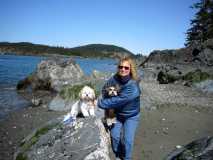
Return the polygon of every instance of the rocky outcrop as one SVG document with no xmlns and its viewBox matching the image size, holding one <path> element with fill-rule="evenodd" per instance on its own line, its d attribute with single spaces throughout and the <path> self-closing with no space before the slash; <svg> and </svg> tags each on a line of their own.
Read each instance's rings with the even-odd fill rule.
<svg viewBox="0 0 213 160">
<path fill-rule="evenodd" d="M 84 74 L 80 67 L 71 59 L 60 59 L 56 60 L 51 60 L 41 61 L 41 63 L 39 63 L 35 72 L 25 79 L 19 82 L 17 86 L 17 89 L 24 89 L 30 86 L 33 90 L 49 90 L 60 91 L 63 86 L 69 84 L 75 84 L 82 80 Z"/>
<path fill-rule="evenodd" d="M 175 82 L 177 79 L 177 78 L 169 74 L 162 71 L 160 71 L 157 77 L 157 81 L 161 84 L 166 84 Z"/>
<path fill-rule="evenodd" d="M 43 61 L 39 64 L 38 65 L 35 74 L 37 81 L 33 81 L 34 87 L 35 88 L 41 88 L 47 86 L 48 86 L 52 89 L 58 91 L 60 91 L 63 86 L 63 85 L 79 83 L 83 77 L 83 72 L 79 66 L 71 59 L 67 59 L 69 60 L 56 60 L 58 61 L 51 60 Z"/>
<path fill-rule="evenodd" d="M 213 154 L 213 137 L 207 137 L 197 140 L 194 141 L 183 147 L 177 147 L 180 148 L 175 150 L 165 159 L 168 160 L 181 160 L 179 159 L 185 160 L 189 160 L 191 159 L 196 160 L 200 159 L 205 160 L 212 160 Z"/>
<path fill-rule="evenodd" d="M 31 135 L 24 139 L 20 147 L 14 156 L 14 160 L 26 159 L 37 160 L 48 160 L 52 159 L 65 160 L 110 160 L 109 153 L 109 143 L 110 145 L 109 137 L 100 119 L 96 118 L 79 118 L 75 121 L 73 121 L 67 124 L 62 123 L 63 117 L 57 119 L 49 122 L 45 125 L 38 129 L 34 131 Z"/>
<path fill-rule="evenodd" d="M 202 70 L 198 69 L 194 70 L 183 75 L 182 72 L 177 69 L 173 70 L 174 69 L 166 71 L 167 70 L 162 70 L 158 73 L 157 80 L 160 84 L 164 84 L 173 83 L 177 81 L 183 81 L 185 85 L 190 86 L 192 86 L 194 84 L 199 83 L 206 80 L 210 80 L 213 79 L 213 75 L 208 74 L 207 72 L 203 72 Z"/>
<path fill-rule="evenodd" d="M 191 45 L 184 48 L 179 49 L 167 50 L 156 50 L 150 53 L 150 54 L 144 62 L 143 63 L 142 61 L 140 66 L 145 66 L 150 63 L 161 64 L 183 64 L 198 65 L 209 66 L 213 66 L 213 39 L 210 39 L 200 44 L 195 44 L 197 43 L 191 44 Z"/>
<path fill-rule="evenodd" d="M 185 56 L 184 57 L 185 51 L 184 49 L 180 49 L 178 50 L 156 50 L 150 53 L 150 54 L 147 61 L 149 63 L 156 63 L 160 64 L 169 63 L 175 63 L 184 62 L 184 59 L 183 59 Z"/>
<path fill-rule="evenodd" d="M 81 83 L 86 80 L 86 79 L 83 72 L 79 66 L 71 59 L 58 58 L 56 59 L 51 59 L 43 61 L 40 62 L 37 67 L 35 72 L 34 72 L 23 80 L 19 81 L 17 85 L 17 89 L 24 97 L 30 101 L 36 106 L 43 104 L 47 105 L 52 98 L 55 97 L 56 93 L 58 93 L 62 90 L 65 85 L 73 85 Z"/>
</svg>

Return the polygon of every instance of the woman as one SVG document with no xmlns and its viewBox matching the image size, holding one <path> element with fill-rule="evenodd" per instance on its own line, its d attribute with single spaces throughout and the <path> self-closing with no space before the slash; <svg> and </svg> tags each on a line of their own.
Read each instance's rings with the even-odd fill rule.
<svg viewBox="0 0 213 160">
<path fill-rule="evenodd" d="M 131 58 L 122 58 L 119 63 L 117 73 L 111 78 L 107 82 L 104 86 L 102 92 L 103 98 L 98 100 L 98 106 L 103 109 L 109 109 L 113 108 L 115 110 L 116 118 L 116 122 L 111 130 L 112 146 L 114 152 L 117 159 L 121 158 L 125 160 L 130 160 L 132 156 L 132 151 L 133 149 L 135 132 L 139 121 L 140 115 L 140 94 L 141 92 L 138 83 L 137 73 L 135 64 Z M 105 92 L 105 88 L 109 86 L 113 86 L 116 85 L 120 85 L 120 91 L 118 96 L 108 98 Z M 124 144 L 124 148 L 122 147 L 121 140 Z"/>
</svg>

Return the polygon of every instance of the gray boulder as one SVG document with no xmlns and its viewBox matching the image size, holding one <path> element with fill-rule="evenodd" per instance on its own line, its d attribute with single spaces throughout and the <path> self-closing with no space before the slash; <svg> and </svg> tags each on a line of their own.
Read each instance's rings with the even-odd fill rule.
<svg viewBox="0 0 213 160">
<path fill-rule="evenodd" d="M 212 160 L 213 158 L 213 137 L 204 137 L 206 138 L 199 139 L 192 142 L 181 148 L 175 150 L 171 153 L 169 154 L 167 158 L 164 159 L 169 160 Z"/>
<path fill-rule="evenodd" d="M 26 159 L 35 160 L 50 160 L 52 159 L 63 160 L 110 160 L 109 153 L 109 143 L 110 145 L 109 137 L 100 119 L 89 117 L 91 118 L 80 118 L 67 124 L 62 123 L 63 117 L 59 118 L 49 122 L 42 127 L 34 131 L 31 135 L 24 139 L 20 147 L 14 156 L 14 160 L 23 159 L 28 160 Z"/>
<path fill-rule="evenodd" d="M 209 67 L 213 66 L 213 39 L 209 39 L 202 43 L 194 42 L 188 46 L 184 48 L 168 50 L 156 50 L 152 51 L 148 57 L 139 65 L 144 67 L 150 64 L 150 63 L 159 64 L 186 64 L 195 65 L 193 66 L 197 67 L 197 65 L 208 67 Z"/>
<path fill-rule="evenodd" d="M 35 72 L 33 73 L 23 80 L 19 81 L 17 85 L 17 89 L 19 90 L 26 89 L 30 87 L 34 90 L 53 90 L 59 92 L 65 84 L 66 85 L 73 85 L 79 83 L 83 79 L 84 75 L 83 71 L 81 69 L 78 64 L 76 64 L 71 58 L 69 59 L 61 59 L 53 60 L 53 59 L 41 61 L 38 65 Z"/>
<path fill-rule="evenodd" d="M 213 49 L 208 48 L 204 48 L 197 57 L 198 58 L 200 59 L 202 63 L 208 65 L 209 66 L 213 66 Z"/>
<path fill-rule="evenodd" d="M 48 85 L 48 82 L 50 87 L 50 88 L 56 91 L 60 91 L 63 86 L 69 84 L 73 84 L 78 83 L 82 79 L 84 75 L 83 72 L 79 66 L 71 59 L 63 60 L 65 59 L 61 60 L 57 60 L 57 61 L 52 60 L 42 61 L 39 65 L 38 63 L 37 69 L 35 75 L 36 76 L 38 80 L 34 82 L 34 88 L 36 88 L 41 85 Z M 40 83 L 42 82 L 43 84 Z"/>
<path fill-rule="evenodd" d="M 17 85 L 17 89 L 22 96 L 31 102 L 35 106 L 43 105 L 47 105 L 54 96 L 63 89 L 63 86 L 69 85 L 73 85 L 81 83 L 85 78 L 83 71 L 81 69 L 72 59 L 59 58 L 57 59 L 51 59 L 43 61 L 42 61 L 38 65 L 35 72 L 34 72 L 27 77 L 23 80 L 19 81 Z M 58 99 L 56 99 L 57 101 L 58 103 Z"/>
</svg>

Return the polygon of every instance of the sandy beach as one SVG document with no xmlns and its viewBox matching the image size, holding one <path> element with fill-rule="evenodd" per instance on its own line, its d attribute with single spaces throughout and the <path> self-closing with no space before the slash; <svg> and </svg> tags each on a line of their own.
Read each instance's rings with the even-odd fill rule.
<svg viewBox="0 0 213 160">
<path fill-rule="evenodd" d="M 141 111 L 142 114 L 140 124 L 137 130 L 134 147 L 133 160 L 160 160 L 164 158 L 178 145 L 184 145 L 194 140 L 207 136 L 213 136 L 213 106 L 210 105 L 213 103 L 213 96 L 201 93 L 185 87 L 181 88 L 181 87 L 176 88 L 175 85 L 169 86 L 162 85 L 152 82 L 142 82 L 141 85 L 143 92 L 142 99 L 143 103 L 143 107 Z M 13 159 L 13 154 L 22 139 L 31 133 L 36 128 L 37 128 L 46 122 L 61 115 L 66 114 L 63 112 L 57 112 L 49 111 L 45 108 L 40 107 L 34 108 L 30 107 L 10 114 L 7 119 L 0 121 L 0 160 L 9 160 Z M 200 103 L 201 100 L 206 102 L 201 107 Z M 185 95 L 183 96 L 176 96 L 178 95 Z M 200 98 L 196 98 L 197 95 Z"/>
<path fill-rule="evenodd" d="M 171 104 L 173 105 L 168 105 L 163 106 L 159 109 L 151 111 L 142 110 L 142 115 L 139 128 L 138 129 L 136 135 L 134 152 L 133 156 L 133 160 L 161 160 L 167 156 L 177 145 L 185 145 L 189 143 L 194 140 L 207 136 L 213 136 L 213 120 L 212 122 L 213 115 L 213 111 L 207 110 L 199 110 L 192 106 L 182 106 Z"/>
</svg>

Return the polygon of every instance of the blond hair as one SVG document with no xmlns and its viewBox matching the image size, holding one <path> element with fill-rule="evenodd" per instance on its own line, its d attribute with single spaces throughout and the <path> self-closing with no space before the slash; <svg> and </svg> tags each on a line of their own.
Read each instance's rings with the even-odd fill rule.
<svg viewBox="0 0 213 160">
<path fill-rule="evenodd" d="M 118 66 L 125 61 L 126 63 L 127 61 L 130 65 L 130 75 L 132 79 L 137 80 L 138 80 L 137 70 L 136 65 L 133 59 L 129 57 L 123 57 L 125 58 L 121 58 L 119 61 Z"/>
</svg>

